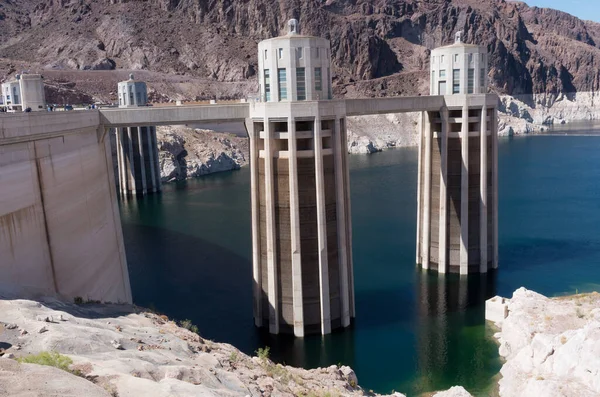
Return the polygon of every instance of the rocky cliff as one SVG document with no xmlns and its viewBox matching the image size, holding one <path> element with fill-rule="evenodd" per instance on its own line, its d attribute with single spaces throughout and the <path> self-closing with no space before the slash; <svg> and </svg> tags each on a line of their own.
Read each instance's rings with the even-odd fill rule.
<svg viewBox="0 0 600 397">
<path fill-rule="evenodd" d="M 6 76 L 22 69 L 43 70 L 50 81 L 67 77 L 78 88 L 97 99 L 114 100 L 114 88 L 97 81 L 100 75 L 86 72 L 117 69 L 148 71 L 144 77 L 159 90 L 158 96 L 196 98 L 246 96 L 256 91 L 256 42 L 280 34 L 288 18 L 298 18 L 304 33 L 325 37 L 331 40 L 335 91 L 337 96 L 384 96 L 427 93 L 429 50 L 450 41 L 457 30 L 464 30 L 466 41 L 486 44 L 491 54 L 490 80 L 494 91 L 515 95 L 545 93 L 550 104 L 562 93 L 597 90 L 600 84 L 600 24 L 583 21 L 559 11 L 529 7 L 524 3 L 499 0 L 379 0 L 365 2 L 344 0 L 311 1 L 283 0 L 212 1 L 188 0 L 34 0 L 24 1 L 6 0 L 0 6 L 0 73 Z"/>
<path fill-rule="evenodd" d="M 165 182 L 196 177 L 212 173 L 237 169 L 247 164 L 249 155 L 248 139 L 238 137 L 232 134 L 216 133 L 209 130 L 195 129 L 183 126 L 159 126 L 157 130 L 157 139 L 159 154 L 159 164 L 161 172 L 161 179 Z"/>
</svg>

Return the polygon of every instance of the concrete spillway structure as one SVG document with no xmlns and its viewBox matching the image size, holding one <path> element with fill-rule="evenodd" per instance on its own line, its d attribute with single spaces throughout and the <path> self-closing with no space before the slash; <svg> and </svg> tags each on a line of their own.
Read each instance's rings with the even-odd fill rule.
<svg viewBox="0 0 600 397">
<path fill-rule="evenodd" d="M 313 333 L 329 334 L 332 329 L 348 326 L 354 315 L 354 307 L 350 211 L 344 101 L 322 100 L 331 98 L 330 49 L 328 40 L 297 34 L 297 23 L 292 19 L 288 35 L 263 41 L 259 45 L 259 74 L 262 101 L 250 105 L 250 116 L 246 122 L 250 140 L 251 169 L 254 299 L 254 313 L 256 326 L 268 326 L 270 333 L 292 333 L 297 336 Z"/>
<path fill-rule="evenodd" d="M 156 135 L 156 130 L 154 126 L 117 127 L 115 138 L 117 165 L 117 190 L 124 195 L 144 194 L 157 192 L 161 190 L 161 184 Z M 139 107 L 147 105 L 147 88 L 146 83 L 134 80 L 131 74 L 129 80 L 118 83 L 119 108 Z"/>
<path fill-rule="evenodd" d="M 475 95 L 485 91 L 487 76 L 487 53 L 485 48 L 462 43 L 458 33 L 455 44 L 433 50 L 431 54 L 431 95 L 445 94 L 445 105 L 438 110 L 423 112 L 419 156 L 417 250 L 417 261 L 423 268 L 436 270 L 440 273 L 483 273 L 498 266 L 498 234 L 497 131 L 497 99 L 492 96 Z M 451 77 L 451 84 L 446 82 L 446 77 Z"/>
</svg>

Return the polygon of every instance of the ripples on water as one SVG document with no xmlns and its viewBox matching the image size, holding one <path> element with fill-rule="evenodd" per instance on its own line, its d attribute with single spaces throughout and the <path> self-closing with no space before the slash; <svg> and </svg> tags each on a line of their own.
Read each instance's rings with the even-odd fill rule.
<svg viewBox="0 0 600 397">
<path fill-rule="evenodd" d="M 316 336 L 299 339 L 287 336 L 274 337 L 254 328 L 252 316 L 252 286 L 249 181 L 249 169 L 220 174 L 182 183 L 166 185 L 163 194 L 124 202 L 121 206 L 125 241 L 134 297 L 137 304 L 154 308 L 176 319 L 192 319 L 205 337 L 234 345 L 250 355 L 259 347 L 270 345 L 274 360 L 299 366 L 312 367 L 341 363 L 354 367 L 362 387 L 380 392 L 401 391 L 412 395 L 462 384 L 475 395 L 488 396 L 491 392 L 492 378 L 500 369 L 497 346 L 484 322 L 484 300 L 496 294 L 510 296 L 513 290 L 523 285 L 549 295 L 597 289 L 600 276 L 600 243 L 598 231 L 600 218 L 600 137 L 553 137 L 500 139 L 500 271 L 491 275 L 441 278 L 415 268 L 417 150 L 412 148 L 394 150 L 370 156 L 350 156 L 354 262 L 357 318 L 351 329 L 324 337 Z"/>
</svg>

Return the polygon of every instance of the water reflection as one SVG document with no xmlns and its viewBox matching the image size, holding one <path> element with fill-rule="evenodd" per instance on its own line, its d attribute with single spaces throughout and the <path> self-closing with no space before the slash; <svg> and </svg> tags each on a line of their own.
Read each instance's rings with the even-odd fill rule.
<svg viewBox="0 0 600 397">
<path fill-rule="evenodd" d="M 413 393 L 421 393 L 460 384 L 471 385 L 471 393 L 486 392 L 489 382 L 490 366 L 500 366 L 494 354 L 498 347 L 491 337 L 491 331 L 485 327 L 485 300 L 496 295 L 496 271 L 486 274 L 474 274 L 467 277 L 453 274 L 440 276 L 434 272 L 418 270 L 416 276 L 417 280 L 418 308 L 419 315 L 416 324 L 417 329 L 418 375 L 413 385 Z"/>
</svg>

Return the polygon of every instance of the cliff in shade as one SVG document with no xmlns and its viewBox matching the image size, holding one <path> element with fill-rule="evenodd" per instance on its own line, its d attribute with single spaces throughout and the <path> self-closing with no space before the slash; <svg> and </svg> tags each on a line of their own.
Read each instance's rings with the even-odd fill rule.
<svg viewBox="0 0 600 397">
<path fill-rule="evenodd" d="M 465 31 L 465 41 L 486 45 L 491 54 L 491 69 L 489 73 L 492 89 L 502 94 L 518 95 L 536 93 L 546 94 L 546 105 L 550 105 L 559 94 L 580 91 L 596 91 L 600 84 L 600 24 L 582 20 L 555 10 L 530 7 L 524 3 L 499 0 L 323 0 L 249 0 L 241 1 L 209 0 L 5 0 L 0 5 L 0 79 L 21 70 L 43 71 L 50 85 L 49 97 L 68 100 L 70 92 L 77 101 L 87 97 L 102 100 L 113 100 L 117 81 L 126 77 L 127 70 L 144 70 L 138 77 L 150 81 L 154 101 L 175 98 L 244 97 L 256 93 L 256 44 L 260 40 L 281 34 L 287 20 L 293 17 L 300 21 L 302 32 L 331 39 L 335 95 L 339 97 L 427 94 L 429 50 L 452 41 L 453 34 L 459 30 Z M 102 73 L 90 74 L 89 70 L 107 70 L 120 69 L 122 73 Z"/>
</svg>

